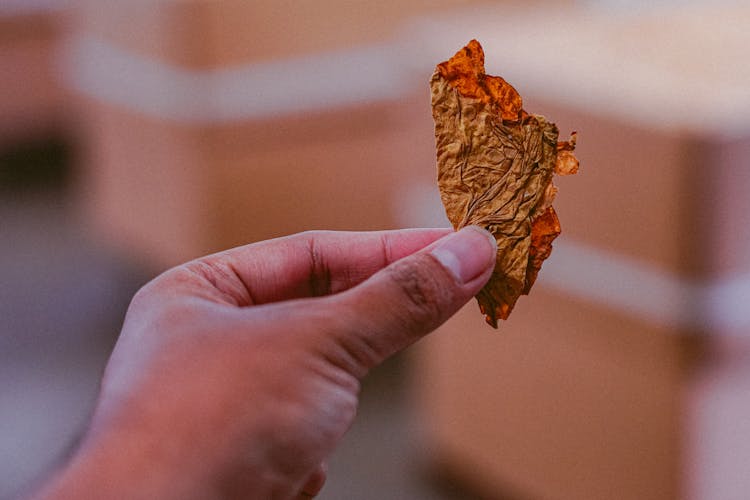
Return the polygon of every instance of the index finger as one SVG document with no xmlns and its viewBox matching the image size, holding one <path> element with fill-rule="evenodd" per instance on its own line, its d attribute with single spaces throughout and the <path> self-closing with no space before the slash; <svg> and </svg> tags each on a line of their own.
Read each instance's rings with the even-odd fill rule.
<svg viewBox="0 0 750 500">
<path fill-rule="evenodd" d="M 219 279 L 240 281 L 227 289 L 240 285 L 247 293 L 241 303 L 260 304 L 292 299 L 332 294 L 349 289 L 365 280 L 384 267 L 423 248 L 451 232 L 448 228 L 429 228 L 366 232 L 312 231 L 243 246 L 208 256 L 197 261 L 203 268 L 203 272 L 217 270 Z"/>
</svg>

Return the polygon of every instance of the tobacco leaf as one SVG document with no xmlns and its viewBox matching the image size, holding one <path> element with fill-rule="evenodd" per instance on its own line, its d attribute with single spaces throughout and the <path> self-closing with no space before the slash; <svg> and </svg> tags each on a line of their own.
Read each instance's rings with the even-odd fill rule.
<svg viewBox="0 0 750 500">
<path fill-rule="evenodd" d="M 575 133 L 566 141 L 558 142 L 558 128 L 542 116 L 529 114 L 524 110 L 520 94 L 502 78 L 485 74 L 483 49 L 475 39 L 448 60 L 438 65 L 430 81 L 437 153 L 438 184 L 447 215 L 455 229 L 470 225 L 478 225 L 493 233 L 497 242 L 496 264 L 491 278 L 477 296 L 480 309 L 489 324 L 496 328 L 498 318 L 507 319 L 520 295 L 528 294 L 545 259 L 550 255 L 553 240 L 560 234 L 560 224 L 552 205 L 557 189 L 552 182 L 553 174 L 567 175 L 577 172 L 578 162 L 573 152 L 576 141 Z"/>
</svg>

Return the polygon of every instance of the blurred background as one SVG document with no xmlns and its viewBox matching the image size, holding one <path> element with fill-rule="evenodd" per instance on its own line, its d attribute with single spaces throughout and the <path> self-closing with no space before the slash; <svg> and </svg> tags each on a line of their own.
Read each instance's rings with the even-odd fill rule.
<svg viewBox="0 0 750 500">
<path fill-rule="evenodd" d="M 428 82 L 434 67 L 475 37 L 485 46 L 487 72 L 504 76 L 524 95 L 526 109 L 555 120 L 563 135 L 579 131 L 579 175 L 559 180 L 557 208 L 564 230 L 530 297 L 521 299 L 511 319 L 492 332 L 472 303 L 427 340 L 373 373 L 364 385 L 359 419 L 332 461 L 323 499 L 743 499 L 750 488 L 750 200 L 750 63 L 750 6 L 740 1 L 503 1 L 441 0 L 320 1 L 156 0 L 129 3 L 70 0 L 0 0 L 0 499 L 10 499 L 30 489 L 73 449 L 91 410 L 103 366 L 116 339 L 129 299 L 141 284 L 173 264 L 223 248 L 309 229 L 371 230 L 400 227 L 447 225 L 437 193 Z"/>
</svg>

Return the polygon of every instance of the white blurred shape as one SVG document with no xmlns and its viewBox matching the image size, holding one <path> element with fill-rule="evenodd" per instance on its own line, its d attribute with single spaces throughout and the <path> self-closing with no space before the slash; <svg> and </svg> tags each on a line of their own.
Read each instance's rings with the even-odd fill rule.
<svg viewBox="0 0 750 500">
<path fill-rule="evenodd" d="M 406 87 L 402 68 L 396 63 L 395 50 L 388 44 L 359 47 L 300 57 L 208 70 L 191 70 L 132 53 L 91 35 L 71 38 L 63 62 L 67 81 L 76 90 L 92 97 L 152 116 L 189 123 L 207 123 L 264 118 L 395 99 L 401 96 Z"/>
</svg>

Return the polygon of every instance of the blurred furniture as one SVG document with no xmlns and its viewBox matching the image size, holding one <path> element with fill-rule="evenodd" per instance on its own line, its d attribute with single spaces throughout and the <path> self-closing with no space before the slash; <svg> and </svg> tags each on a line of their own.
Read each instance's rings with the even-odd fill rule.
<svg viewBox="0 0 750 500">
<path fill-rule="evenodd" d="M 57 76 L 57 52 L 64 30 L 62 21 L 65 5 L 64 1 L 34 2 L 7 1 L 0 4 L 0 71 L 3 75 L 0 96 L 0 147 L 33 137 L 60 131 L 66 126 L 64 91 Z"/>
<path fill-rule="evenodd" d="M 744 499 L 750 486 L 747 464 L 750 453 L 748 371 L 750 272 L 750 168 L 750 72 L 742 62 L 749 39 L 750 9 L 739 5 L 695 6 L 671 10 L 621 11 L 599 7 L 523 12 L 494 12 L 432 19 L 421 26 L 425 59 L 440 60 L 464 43 L 468 32 L 484 43 L 489 72 L 505 76 L 525 97 L 526 109 L 552 117 L 564 134 L 579 130 L 579 175 L 556 181 L 561 190 L 556 203 L 564 231 L 529 298 L 521 298 L 511 318 L 496 333 L 486 326 L 473 302 L 422 346 L 417 387 L 424 421 L 439 461 L 492 496 L 502 491 L 516 492 L 520 498 L 567 500 L 584 499 Z"/>
<path fill-rule="evenodd" d="M 81 2 L 77 10 L 75 32 L 67 57 L 70 84 L 81 96 L 88 166 L 82 178 L 81 191 L 86 214 L 103 237 L 162 268 L 225 247 L 310 229 L 380 229 L 394 226 L 391 196 L 392 187 L 410 175 L 409 136 L 404 133 L 403 109 L 414 99 L 429 99 L 420 85 L 406 80 L 396 47 L 391 41 L 400 20 L 425 8 L 420 1 L 391 1 L 374 3 L 293 1 L 259 2 L 189 0 L 152 2 L 148 4 Z M 460 2 L 444 0 L 431 8 Z"/>
</svg>

